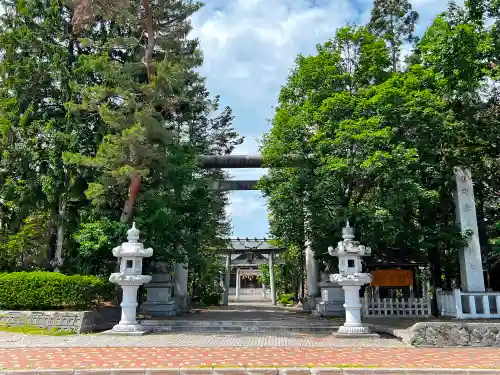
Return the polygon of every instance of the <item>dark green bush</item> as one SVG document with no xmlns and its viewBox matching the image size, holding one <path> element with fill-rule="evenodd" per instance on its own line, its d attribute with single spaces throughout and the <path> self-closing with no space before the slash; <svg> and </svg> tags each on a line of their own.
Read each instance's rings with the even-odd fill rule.
<svg viewBox="0 0 500 375">
<path fill-rule="evenodd" d="M 202 287 L 200 291 L 200 305 L 204 307 L 207 306 L 221 306 L 222 302 L 223 289 L 217 284 L 212 285 L 208 284 Z"/>
<path fill-rule="evenodd" d="M 114 285 L 104 279 L 93 276 L 83 276 L 79 275 L 67 276 L 60 273 L 50 272 L 16 272 L 0 274 L 0 309 L 15 310 L 74 310 L 91 308 L 100 302 L 112 299 L 114 291 Z"/>
</svg>

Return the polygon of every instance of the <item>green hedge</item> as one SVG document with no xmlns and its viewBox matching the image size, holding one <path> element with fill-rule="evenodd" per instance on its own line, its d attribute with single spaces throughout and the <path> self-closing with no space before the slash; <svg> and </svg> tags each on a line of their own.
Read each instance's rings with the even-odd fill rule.
<svg viewBox="0 0 500 375">
<path fill-rule="evenodd" d="M 112 299 L 115 287 L 109 281 L 93 276 L 83 276 L 79 275 L 67 276 L 60 273 L 50 272 L 16 272 L 0 274 L 0 309 L 9 310 L 78 310 L 92 308 L 96 303 Z"/>
</svg>

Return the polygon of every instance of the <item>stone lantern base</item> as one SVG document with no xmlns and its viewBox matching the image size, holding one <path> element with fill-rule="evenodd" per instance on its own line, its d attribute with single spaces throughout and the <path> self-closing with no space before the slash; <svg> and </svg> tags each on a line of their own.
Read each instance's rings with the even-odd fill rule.
<svg viewBox="0 0 500 375">
<path fill-rule="evenodd" d="M 126 329 L 118 324 L 108 331 L 101 332 L 102 335 L 113 336 L 143 336 L 148 334 L 152 332 L 152 331 L 139 324 L 126 326 Z"/>
<path fill-rule="evenodd" d="M 150 332 L 150 331 L 137 322 L 136 316 L 137 302 L 137 292 L 140 285 L 151 281 L 151 276 L 141 275 L 125 276 L 119 273 L 113 273 L 110 277 L 110 281 L 115 283 L 121 286 L 123 291 L 122 302 L 120 305 L 122 309 L 120 322 L 110 330 L 103 332 L 104 335 L 109 335 L 141 336 Z"/>
<path fill-rule="evenodd" d="M 361 306 L 359 294 L 360 288 L 363 285 L 372 281 L 372 275 L 365 273 L 356 273 L 358 274 L 347 275 L 337 274 L 331 275 L 331 281 L 341 285 L 345 296 L 345 302 L 343 306 L 345 309 L 345 315 L 346 319 L 344 325 L 339 328 L 336 335 L 351 336 L 356 336 L 360 335 L 365 336 L 371 332 L 369 327 L 362 324 L 361 317 Z"/>
</svg>

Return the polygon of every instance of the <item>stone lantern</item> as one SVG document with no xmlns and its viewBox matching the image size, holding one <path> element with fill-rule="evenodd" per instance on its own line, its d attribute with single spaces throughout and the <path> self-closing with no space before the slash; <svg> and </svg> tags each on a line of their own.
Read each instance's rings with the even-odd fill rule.
<svg viewBox="0 0 500 375">
<path fill-rule="evenodd" d="M 331 281 L 337 283 L 344 289 L 345 301 L 344 305 L 346 318 L 344 325 L 338 329 L 338 333 L 350 335 L 357 334 L 365 334 L 370 333 L 369 328 L 364 326 L 361 321 L 361 304 L 359 294 L 360 286 L 372 282 L 372 276 L 368 273 L 362 273 L 362 266 L 361 257 L 366 256 L 371 254 L 371 248 L 360 244 L 358 241 L 354 241 L 354 228 L 350 227 L 348 221 L 346 225 L 342 230 L 343 241 L 338 242 L 337 248 L 329 247 L 328 251 L 330 255 L 338 257 L 339 261 L 339 273 L 331 275 Z"/>
<path fill-rule="evenodd" d="M 112 273 L 109 279 L 112 283 L 118 284 L 122 288 L 123 292 L 121 307 L 122 309 L 120 322 L 114 326 L 112 330 L 105 332 L 109 334 L 140 335 L 148 332 L 145 328 L 137 322 L 136 318 L 137 302 L 137 291 L 140 286 L 151 281 L 151 276 L 142 275 L 142 268 L 143 258 L 152 256 L 153 252 L 153 248 L 144 249 L 143 244 L 139 243 L 139 233 L 134 222 L 132 228 L 126 232 L 128 241 L 117 247 L 112 250 L 114 256 L 120 259 L 120 272 L 116 273 Z"/>
</svg>

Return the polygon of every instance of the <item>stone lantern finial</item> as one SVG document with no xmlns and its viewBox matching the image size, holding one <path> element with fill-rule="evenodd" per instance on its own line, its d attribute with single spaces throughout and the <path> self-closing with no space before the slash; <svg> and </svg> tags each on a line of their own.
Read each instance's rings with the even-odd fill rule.
<svg viewBox="0 0 500 375">
<path fill-rule="evenodd" d="M 136 228 L 135 223 L 134 221 L 133 224 L 132 228 L 127 231 L 127 238 L 130 243 L 137 243 L 139 239 L 140 231 Z"/>
<path fill-rule="evenodd" d="M 342 236 L 344 240 L 353 240 L 355 237 L 354 232 L 354 228 L 351 227 L 349 223 L 349 220 L 347 220 L 346 225 L 342 230 Z"/>
</svg>

